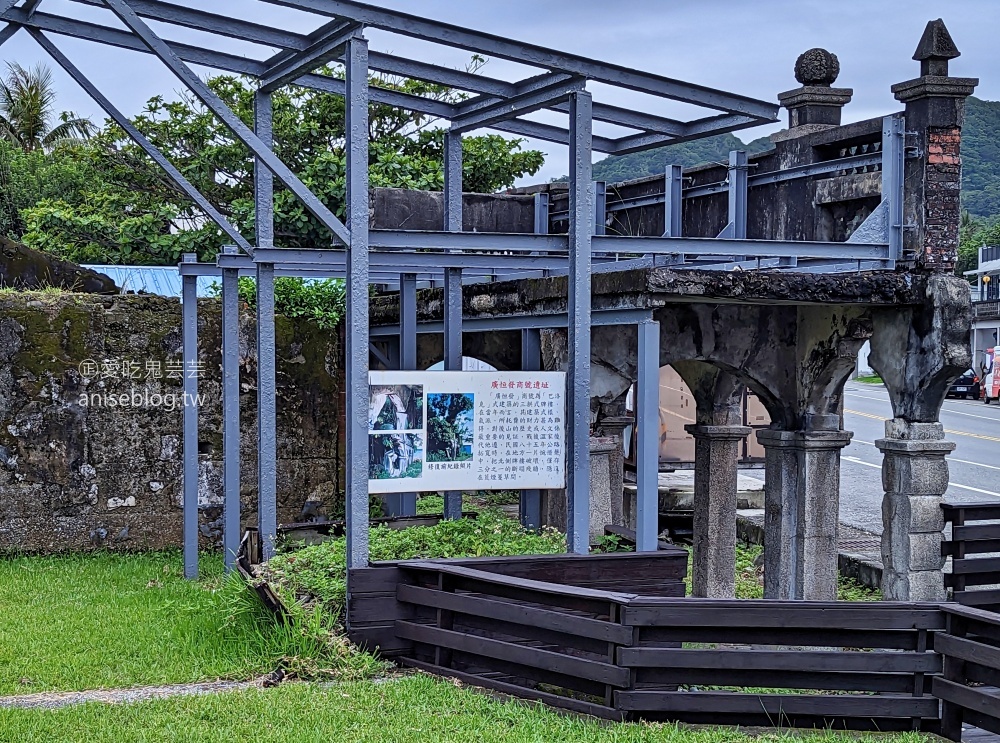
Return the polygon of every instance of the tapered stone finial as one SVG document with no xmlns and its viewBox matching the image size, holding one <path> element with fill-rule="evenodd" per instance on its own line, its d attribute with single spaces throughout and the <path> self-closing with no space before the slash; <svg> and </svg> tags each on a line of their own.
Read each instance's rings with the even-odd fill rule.
<svg viewBox="0 0 1000 743">
<path fill-rule="evenodd" d="M 948 61 L 961 55 L 941 18 L 928 22 L 913 57 L 914 60 L 921 62 L 921 75 L 948 76 Z"/>
</svg>

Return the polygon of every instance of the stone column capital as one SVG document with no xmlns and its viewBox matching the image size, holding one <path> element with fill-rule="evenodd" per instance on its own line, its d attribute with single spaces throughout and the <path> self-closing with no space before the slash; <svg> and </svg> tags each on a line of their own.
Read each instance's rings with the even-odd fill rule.
<svg viewBox="0 0 1000 743">
<path fill-rule="evenodd" d="M 734 440 L 738 441 L 744 439 L 749 436 L 753 429 L 745 426 L 725 425 L 705 425 L 692 424 L 684 426 L 685 431 L 692 435 L 697 439 L 702 438 L 710 440 Z"/>
<path fill-rule="evenodd" d="M 878 439 L 873 443 L 885 455 L 926 457 L 927 456 L 944 456 L 955 450 L 957 443 L 943 440 L 911 440 L 889 439 Z"/>
<path fill-rule="evenodd" d="M 843 431 L 788 431 L 765 429 L 757 432 L 757 437 L 760 444 L 767 448 L 817 451 L 818 450 L 839 450 L 845 448 L 853 438 L 853 432 Z"/>
</svg>

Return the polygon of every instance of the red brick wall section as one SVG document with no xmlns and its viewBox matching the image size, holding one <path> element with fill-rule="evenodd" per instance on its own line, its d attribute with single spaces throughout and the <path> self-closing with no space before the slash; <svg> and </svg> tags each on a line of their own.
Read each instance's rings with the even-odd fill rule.
<svg viewBox="0 0 1000 743">
<path fill-rule="evenodd" d="M 924 218 L 923 263 L 926 267 L 941 270 L 952 270 L 956 262 L 959 240 L 961 169 L 961 131 L 958 127 L 946 128 L 932 128 L 928 130 L 924 202 Z"/>
</svg>

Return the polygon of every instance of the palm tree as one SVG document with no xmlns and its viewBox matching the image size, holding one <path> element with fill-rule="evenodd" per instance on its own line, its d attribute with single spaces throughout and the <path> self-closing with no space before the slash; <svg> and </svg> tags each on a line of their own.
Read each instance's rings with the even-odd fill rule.
<svg viewBox="0 0 1000 743">
<path fill-rule="evenodd" d="M 61 141 L 88 138 L 95 128 L 88 119 L 80 118 L 69 112 L 58 114 L 58 123 L 52 127 L 53 109 L 56 96 L 50 68 L 40 64 L 30 69 L 26 69 L 16 63 L 9 63 L 6 78 L 0 81 L 0 137 L 11 142 L 26 152 L 42 149 L 49 150 Z"/>
</svg>

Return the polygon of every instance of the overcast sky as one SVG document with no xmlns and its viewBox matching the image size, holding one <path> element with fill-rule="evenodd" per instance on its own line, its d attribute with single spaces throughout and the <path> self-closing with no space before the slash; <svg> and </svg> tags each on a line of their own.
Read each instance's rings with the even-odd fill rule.
<svg viewBox="0 0 1000 743">
<path fill-rule="evenodd" d="M 1000 99 L 1000 1 L 996 0 L 697 0 L 574 0 L 560 3 L 535 0 L 383 0 L 375 4 L 592 57 L 773 102 L 779 92 L 796 87 L 792 69 L 796 56 L 810 47 L 823 46 L 839 56 L 842 71 L 836 85 L 855 89 L 854 100 L 844 111 L 845 122 L 883 115 L 899 108 L 890 91 L 891 84 L 916 77 L 920 68 L 911 58 L 926 21 L 942 16 L 963 56 L 951 63 L 953 75 L 982 78 L 976 96 L 992 100 Z M 62 49 L 130 116 L 138 112 L 149 96 L 174 94 L 180 84 L 150 56 L 54 36 Z M 225 13 L 267 25 L 308 32 L 320 24 L 300 13 L 252 0 L 171 0 L 177 4 Z M 468 53 L 368 30 L 372 48 L 459 68 L 468 61 Z M 591 84 L 596 100 L 664 114 L 691 117 L 710 113 Z M 102 111 L 57 68 L 58 106 L 102 121 Z M 43 0 L 40 11 L 118 25 L 107 11 L 77 5 L 69 0 Z M 47 58 L 23 30 L 0 49 L 2 59 L 27 65 Z M 533 181 L 548 179 L 568 172 L 566 147 L 548 143 L 534 143 L 547 154 L 547 166 Z M 534 70 L 492 59 L 483 73 L 511 80 L 533 74 Z M 204 44 L 207 34 L 153 25 L 169 39 Z M 224 40 L 219 49 L 264 58 L 271 50 Z M 746 141 L 781 127 L 771 126 L 737 133 Z M 532 117 L 549 123 L 565 123 L 555 114 Z M 597 133 L 622 133 L 598 124 Z"/>
</svg>

